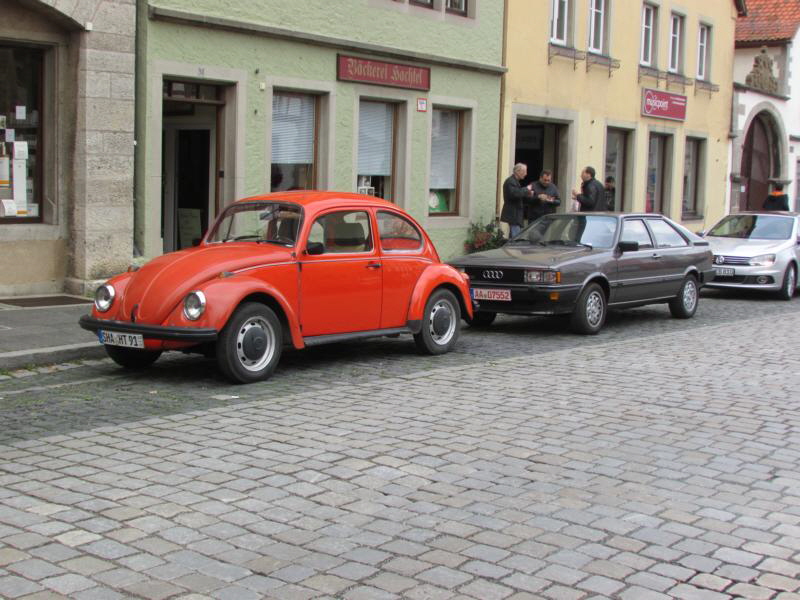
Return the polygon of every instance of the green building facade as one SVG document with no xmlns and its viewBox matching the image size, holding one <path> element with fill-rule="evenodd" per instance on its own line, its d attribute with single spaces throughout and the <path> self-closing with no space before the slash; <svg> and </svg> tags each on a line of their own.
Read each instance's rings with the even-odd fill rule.
<svg viewBox="0 0 800 600">
<path fill-rule="evenodd" d="M 494 219 L 502 68 L 503 1 L 499 0 L 162 0 L 138 3 L 135 245 L 147 258 L 192 244 L 224 206 L 239 198 L 283 189 L 326 189 L 374 194 L 391 200 L 415 216 L 429 232 L 443 258 L 460 254 L 469 223 Z"/>
</svg>

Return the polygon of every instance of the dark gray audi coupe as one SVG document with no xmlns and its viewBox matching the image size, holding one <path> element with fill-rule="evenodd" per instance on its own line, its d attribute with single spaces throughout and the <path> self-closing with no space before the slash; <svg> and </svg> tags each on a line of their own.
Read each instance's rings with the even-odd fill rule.
<svg viewBox="0 0 800 600">
<path fill-rule="evenodd" d="M 498 313 L 528 315 L 572 314 L 571 325 L 575 332 L 594 335 L 602 328 L 609 308 L 631 307 L 654 303 L 668 303 L 672 316 L 689 319 L 696 312 L 700 287 L 713 279 L 712 253 L 707 241 L 667 218 L 657 214 L 569 213 L 545 215 L 524 229 L 501 248 L 466 255 L 448 262 L 468 275 L 475 314 L 468 322 L 476 326 L 490 325 Z"/>
</svg>

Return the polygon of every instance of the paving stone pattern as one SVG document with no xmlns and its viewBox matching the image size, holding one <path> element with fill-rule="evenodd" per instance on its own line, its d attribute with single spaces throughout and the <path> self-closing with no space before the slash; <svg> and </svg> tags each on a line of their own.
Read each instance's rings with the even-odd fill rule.
<svg viewBox="0 0 800 600">
<path fill-rule="evenodd" d="M 602 334 L 591 339 L 565 333 L 563 320 L 505 318 L 487 332 L 465 329 L 458 352 L 436 359 L 415 355 L 407 338 L 344 345 L 287 354 L 273 381 L 234 387 L 221 380 L 211 361 L 190 357 L 165 358 L 145 374 L 124 374 L 107 360 L 6 373 L 0 381 L 0 597 L 9 598 L 415 599 L 600 599 L 800 599 L 800 304 L 706 294 L 695 321 L 672 320 L 663 306 L 615 314 Z"/>
</svg>

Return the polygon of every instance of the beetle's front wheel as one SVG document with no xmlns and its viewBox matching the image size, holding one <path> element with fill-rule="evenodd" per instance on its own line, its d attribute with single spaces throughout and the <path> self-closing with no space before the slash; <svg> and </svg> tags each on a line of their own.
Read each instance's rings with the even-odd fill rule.
<svg viewBox="0 0 800 600">
<path fill-rule="evenodd" d="M 111 359 L 119 365 L 127 369 L 136 370 L 146 368 L 156 361 L 161 356 L 161 351 L 158 350 L 154 351 L 132 348 L 109 345 L 105 345 L 106 352 Z"/>
<path fill-rule="evenodd" d="M 241 305 L 236 309 L 223 329 L 217 341 L 217 360 L 220 368 L 226 376 L 237 383 L 249 383 L 266 379 L 272 375 L 280 358 L 282 347 L 282 329 L 279 319 L 270 308 L 260 303 L 250 302 Z"/>
</svg>

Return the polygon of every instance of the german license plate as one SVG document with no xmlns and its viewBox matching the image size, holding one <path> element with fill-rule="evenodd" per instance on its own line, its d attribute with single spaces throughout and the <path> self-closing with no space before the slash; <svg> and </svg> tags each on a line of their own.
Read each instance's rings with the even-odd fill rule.
<svg viewBox="0 0 800 600">
<path fill-rule="evenodd" d="M 715 275 L 721 277 L 731 277 L 735 275 L 735 269 L 731 268 L 715 268 Z"/>
<path fill-rule="evenodd" d="M 476 288 L 475 288 L 471 288 L 471 292 L 472 298 L 476 300 L 499 301 L 511 301 L 511 290 L 507 289 Z"/>
<path fill-rule="evenodd" d="M 144 349 L 143 335 L 137 334 L 120 333 L 100 330 L 98 332 L 98 336 L 101 343 L 109 345 Z"/>
</svg>

